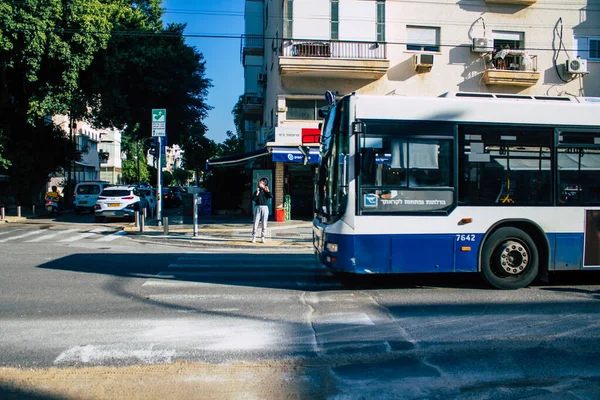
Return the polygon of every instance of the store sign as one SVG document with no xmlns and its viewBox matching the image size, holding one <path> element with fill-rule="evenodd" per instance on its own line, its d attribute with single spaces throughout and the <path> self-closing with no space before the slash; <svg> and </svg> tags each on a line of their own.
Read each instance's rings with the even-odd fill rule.
<svg viewBox="0 0 600 400">
<path fill-rule="evenodd" d="M 302 143 L 301 127 L 275 127 L 275 144 L 293 144 L 298 145 Z"/>
<path fill-rule="evenodd" d="M 275 162 L 301 163 L 303 163 L 303 156 L 301 152 L 297 150 L 290 149 L 290 151 L 284 152 L 285 151 L 277 152 L 273 152 L 272 156 L 272 160 Z M 308 163 L 319 163 L 319 155 L 315 153 L 310 153 Z"/>
</svg>

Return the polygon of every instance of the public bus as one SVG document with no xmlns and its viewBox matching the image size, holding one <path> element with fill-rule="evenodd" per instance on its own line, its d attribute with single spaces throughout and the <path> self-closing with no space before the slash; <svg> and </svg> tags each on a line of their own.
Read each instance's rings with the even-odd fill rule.
<svg viewBox="0 0 600 400">
<path fill-rule="evenodd" d="M 351 94 L 342 98 L 329 108 L 322 126 L 321 155 L 315 183 L 315 217 L 313 223 L 313 243 L 320 262 L 334 271 L 357 274 L 447 273 L 479 273 L 492 286 L 501 289 L 517 289 L 527 286 L 537 277 L 544 279 L 553 271 L 600 270 L 600 98 L 509 95 L 480 93 L 451 93 L 435 98 Z"/>
</svg>

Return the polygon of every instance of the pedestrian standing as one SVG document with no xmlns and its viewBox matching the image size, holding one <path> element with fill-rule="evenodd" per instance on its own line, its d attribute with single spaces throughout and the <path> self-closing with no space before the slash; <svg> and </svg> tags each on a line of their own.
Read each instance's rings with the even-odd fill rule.
<svg viewBox="0 0 600 400">
<path fill-rule="evenodd" d="M 259 222 L 262 222 L 262 228 L 261 235 L 262 243 L 266 243 L 266 237 L 267 221 L 269 214 L 268 202 L 272 197 L 271 193 L 268 187 L 268 180 L 265 178 L 261 178 L 258 183 L 257 189 L 255 191 L 252 198 L 255 204 L 254 211 L 254 221 L 252 235 L 252 243 L 255 243 L 256 239 Z"/>
</svg>

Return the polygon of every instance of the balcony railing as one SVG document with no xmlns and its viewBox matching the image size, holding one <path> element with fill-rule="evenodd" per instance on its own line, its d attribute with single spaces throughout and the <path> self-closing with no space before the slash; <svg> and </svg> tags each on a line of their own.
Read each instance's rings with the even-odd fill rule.
<svg viewBox="0 0 600 400">
<path fill-rule="evenodd" d="M 244 113 L 248 115 L 258 115 L 262 114 L 263 107 L 264 101 L 264 97 L 258 94 L 245 94 L 242 107 Z"/>
<path fill-rule="evenodd" d="M 494 53 L 488 60 L 486 69 L 484 72 L 484 82 L 488 85 L 500 85 L 530 87 L 535 85 L 540 78 L 540 74 L 537 70 L 537 55 L 529 55 L 525 50 L 516 50 L 504 49 Z"/>
<path fill-rule="evenodd" d="M 240 54 L 242 64 L 244 63 L 244 59 L 245 55 L 261 55 L 264 49 L 264 36 L 260 35 L 242 35 Z"/>
<path fill-rule="evenodd" d="M 522 50 L 500 50 L 492 55 L 491 63 L 488 63 L 488 69 L 521 71 L 537 71 L 537 55 L 531 55 Z"/>
<path fill-rule="evenodd" d="M 368 42 L 330 41 L 287 40 L 283 40 L 282 53 L 282 57 L 298 57 L 321 58 L 365 59 L 386 60 L 386 47 L 384 43 Z"/>
</svg>

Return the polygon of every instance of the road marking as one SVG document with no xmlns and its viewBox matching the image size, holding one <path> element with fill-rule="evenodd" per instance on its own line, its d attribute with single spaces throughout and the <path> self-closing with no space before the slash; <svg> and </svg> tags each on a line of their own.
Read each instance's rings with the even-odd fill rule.
<svg viewBox="0 0 600 400">
<path fill-rule="evenodd" d="M 22 230 L 20 229 L 16 229 L 14 230 L 9 230 L 4 232 L 0 232 L 0 235 L 3 235 L 16 232 Z"/>
<path fill-rule="evenodd" d="M 39 231 L 34 231 L 30 232 L 20 235 L 4 239 L 0 240 L 0 243 L 4 243 L 10 240 L 13 240 L 22 238 L 35 235 L 40 234 L 44 232 L 44 230 L 37 230 Z"/>
<path fill-rule="evenodd" d="M 123 231 L 118 231 L 95 241 L 98 242 L 108 242 L 118 238 L 124 235 L 126 235 L 126 231 L 122 230 Z"/>
<path fill-rule="evenodd" d="M 98 228 L 91 231 L 81 233 L 72 237 L 58 241 L 61 243 L 68 243 L 83 239 L 92 236 L 97 235 L 107 230 L 106 228 Z"/>
<path fill-rule="evenodd" d="M 34 242 L 39 242 L 48 239 L 52 238 L 58 235 L 62 235 L 76 231 L 78 230 L 76 229 L 67 229 L 69 230 L 65 230 L 57 231 L 53 233 L 35 238 L 35 239 L 30 240 L 26 241 L 29 243 Z"/>
</svg>

